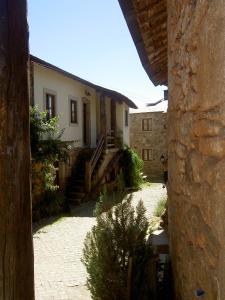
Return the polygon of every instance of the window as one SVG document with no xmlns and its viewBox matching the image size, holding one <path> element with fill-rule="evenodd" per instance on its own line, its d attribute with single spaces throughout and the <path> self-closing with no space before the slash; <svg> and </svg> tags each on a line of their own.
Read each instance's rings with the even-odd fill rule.
<svg viewBox="0 0 225 300">
<path fill-rule="evenodd" d="M 143 119 L 142 122 L 142 131 L 151 131 L 152 129 L 152 118 L 145 118 L 147 119 Z"/>
<path fill-rule="evenodd" d="M 125 126 L 128 126 L 128 110 L 125 110 Z"/>
<path fill-rule="evenodd" d="M 153 153 L 152 149 L 142 149 L 142 159 L 145 161 L 149 161 L 153 159 Z"/>
<path fill-rule="evenodd" d="M 46 103 L 47 119 L 49 120 L 51 118 L 55 117 L 55 95 L 47 93 L 46 94 Z"/>
<path fill-rule="evenodd" d="M 78 123 L 77 116 L 77 101 L 73 100 L 70 100 L 70 122 L 74 124 L 77 124 Z"/>
</svg>

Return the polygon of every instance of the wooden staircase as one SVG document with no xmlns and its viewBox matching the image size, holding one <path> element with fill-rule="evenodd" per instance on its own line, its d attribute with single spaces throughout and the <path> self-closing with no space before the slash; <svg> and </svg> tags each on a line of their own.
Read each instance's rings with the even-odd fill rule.
<svg viewBox="0 0 225 300">
<path fill-rule="evenodd" d="M 106 148 L 110 149 L 115 148 L 115 134 L 114 130 L 111 130 L 107 133 L 106 138 Z"/>
<path fill-rule="evenodd" d="M 86 152 L 85 149 L 79 156 L 75 165 L 72 171 L 71 177 L 68 184 L 66 195 L 69 203 L 74 204 L 79 204 L 82 202 L 86 195 L 85 184 L 85 161 L 90 158 L 91 153 Z"/>
<path fill-rule="evenodd" d="M 85 200 L 85 196 L 90 193 L 93 187 L 93 183 L 96 183 L 98 180 L 98 170 L 102 165 L 104 161 L 107 154 L 106 153 L 107 149 L 111 149 L 115 148 L 115 138 L 110 132 L 105 138 L 102 134 L 100 137 L 95 150 L 87 152 L 87 150 L 80 154 L 77 161 L 71 176 L 68 186 L 66 195 L 69 203 L 74 204 L 79 204 Z"/>
</svg>

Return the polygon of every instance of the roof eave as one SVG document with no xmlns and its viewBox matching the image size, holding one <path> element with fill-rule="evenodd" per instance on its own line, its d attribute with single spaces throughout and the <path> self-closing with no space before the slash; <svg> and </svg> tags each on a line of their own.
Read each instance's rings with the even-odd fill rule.
<svg viewBox="0 0 225 300">
<path fill-rule="evenodd" d="M 75 80 L 80 82 L 83 84 L 100 91 L 106 93 L 108 93 L 109 96 L 113 98 L 113 97 L 126 103 L 130 108 L 137 109 L 137 107 L 134 102 L 127 97 L 116 91 L 112 90 L 96 85 L 95 84 L 81 78 L 60 68 L 45 61 L 37 57 L 30 54 L 30 58 L 33 62 L 45 67 L 51 70 L 58 72 L 63 75 L 73 80 Z"/>
<path fill-rule="evenodd" d="M 123 14 L 130 32 L 136 48 L 141 61 L 142 65 L 146 72 L 149 78 L 155 86 L 160 85 L 167 85 L 167 75 L 163 78 L 153 71 L 152 70 L 152 66 L 148 56 L 144 42 L 141 33 L 138 22 L 136 17 L 136 13 L 134 8 L 133 3 L 131 0 L 127 1 L 128 0 L 118 0 Z"/>
</svg>

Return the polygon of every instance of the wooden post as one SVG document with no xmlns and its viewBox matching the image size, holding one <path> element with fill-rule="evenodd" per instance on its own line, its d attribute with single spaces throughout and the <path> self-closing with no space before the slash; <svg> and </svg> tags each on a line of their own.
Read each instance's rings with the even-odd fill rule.
<svg viewBox="0 0 225 300">
<path fill-rule="evenodd" d="M 106 115 L 105 102 L 105 98 L 104 94 L 101 94 L 100 97 L 100 118 L 101 134 L 103 135 L 105 143 L 104 142 L 104 147 L 107 148 L 107 140 L 106 119 Z"/>
<path fill-rule="evenodd" d="M 90 163 L 91 162 L 87 161 L 85 163 L 85 184 L 86 192 L 90 192 L 91 190 L 91 168 Z"/>
<path fill-rule="evenodd" d="M 27 9 L 25 0 L 1 0 L 0 3 L 0 299 L 7 300 L 17 300 L 34 299 L 33 258 L 31 212 L 30 179 L 30 151 L 29 128 L 29 104 L 27 78 L 28 46 Z"/>
</svg>

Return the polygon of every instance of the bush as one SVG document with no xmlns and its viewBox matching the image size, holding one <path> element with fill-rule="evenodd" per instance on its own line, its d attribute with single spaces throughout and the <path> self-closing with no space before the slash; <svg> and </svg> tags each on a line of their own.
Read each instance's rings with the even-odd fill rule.
<svg viewBox="0 0 225 300">
<path fill-rule="evenodd" d="M 32 188 L 34 220 L 52 215 L 62 211 L 64 204 L 64 198 L 60 197 L 56 191 L 58 187 L 55 182 L 57 168 L 53 165 L 60 159 L 64 158 L 62 151 L 62 143 L 60 140 L 63 130 L 59 130 L 58 121 L 58 117 L 47 119 L 47 112 L 40 112 L 37 107 L 30 107 L 30 131 L 32 162 Z"/>
<path fill-rule="evenodd" d="M 156 217 L 160 217 L 161 219 L 161 217 L 166 210 L 167 199 L 165 198 L 163 198 L 159 200 L 154 210 L 153 215 Z"/>
<path fill-rule="evenodd" d="M 126 147 L 123 151 L 123 156 L 122 161 L 125 186 L 129 188 L 140 188 L 140 187 L 143 183 L 143 178 L 142 174 L 143 166 L 143 162 L 141 158 L 139 156 L 132 148 Z"/>
<path fill-rule="evenodd" d="M 65 210 L 65 199 L 63 195 L 56 191 L 46 191 L 42 199 L 38 202 L 34 204 L 33 205 L 33 220 L 36 221 L 40 220 L 40 219 L 56 215 L 60 213 Z"/>
<path fill-rule="evenodd" d="M 135 210 L 131 205 L 131 196 L 112 209 L 105 213 L 97 215 L 97 223 L 87 235 L 84 245 L 82 261 L 86 267 L 88 274 L 87 284 L 92 296 L 93 300 L 100 300 L 127 299 L 129 291 L 134 295 L 133 299 L 139 299 L 137 291 L 143 283 L 143 278 L 145 271 L 145 261 L 148 256 L 150 249 L 146 245 L 146 237 L 148 226 L 148 222 L 145 213 L 145 209 L 141 200 Z M 130 258 L 132 258 L 132 268 L 134 271 L 129 278 L 128 273 Z M 129 290 L 130 285 L 133 291 Z"/>
<path fill-rule="evenodd" d="M 111 208 L 119 203 L 121 203 L 124 198 L 127 194 L 125 190 L 123 175 L 122 171 L 117 177 L 116 180 L 116 184 L 117 190 L 113 191 L 108 191 L 106 187 L 104 185 L 103 192 L 101 192 L 98 199 L 97 200 L 94 212 L 95 217 L 96 216 L 111 209 Z"/>
<path fill-rule="evenodd" d="M 59 159 L 61 154 L 61 143 L 60 139 L 63 133 L 63 130 L 59 130 L 58 121 L 58 117 L 47 119 L 47 111 L 40 112 L 36 106 L 30 108 L 30 138 L 32 158 L 37 161 L 48 160 L 53 161 L 53 162 Z"/>
</svg>

